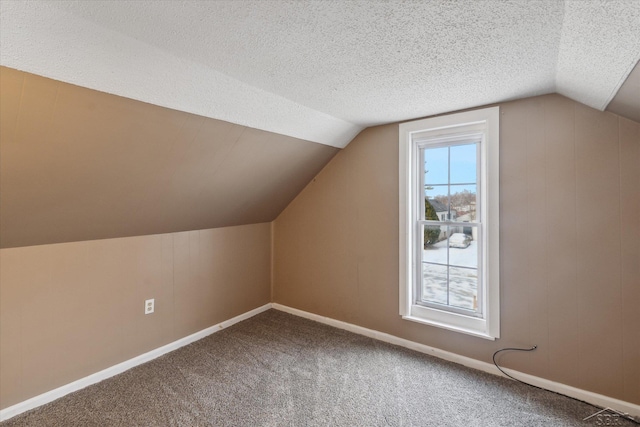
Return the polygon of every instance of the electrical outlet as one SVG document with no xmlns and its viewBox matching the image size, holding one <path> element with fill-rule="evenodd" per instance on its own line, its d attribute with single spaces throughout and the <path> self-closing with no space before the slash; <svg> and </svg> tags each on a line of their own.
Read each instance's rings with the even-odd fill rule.
<svg viewBox="0 0 640 427">
<path fill-rule="evenodd" d="M 145 314 L 152 314 L 154 311 L 154 299 L 147 299 L 149 300 L 145 300 Z"/>
</svg>

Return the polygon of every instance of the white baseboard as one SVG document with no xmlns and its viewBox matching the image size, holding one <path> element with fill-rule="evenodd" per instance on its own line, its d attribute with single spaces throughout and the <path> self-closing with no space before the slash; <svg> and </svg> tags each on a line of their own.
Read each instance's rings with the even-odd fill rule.
<svg viewBox="0 0 640 427">
<path fill-rule="evenodd" d="M 4 409 L 0 411 L 0 421 L 6 420 L 24 412 L 50 402 L 71 393 L 121 373 L 127 370 L 182 347 L 258 314 L 273 307 L 270 303 L 235 317 L 153 350 L 103 370 L 34 397 Z"/>
<path fill-rule="evenodd" d="M 485 372 L 504 377 L 494 365 L 489 363 L 470 358 L 384 333 L 293 308 L 276 303 L 272 303 L 272 308 L 285 312 L 332 326 L 341 329 L 427 354 Z M 541 388 L 548 390 L 580 400 L 601 408 L 608 408 L 628 414 L 635 417 L 640 417 L 640 405 L 635 404 L 577 388 L 510 369 L 503 368 L 506 372 L 523 381 Z"/>
</svg>

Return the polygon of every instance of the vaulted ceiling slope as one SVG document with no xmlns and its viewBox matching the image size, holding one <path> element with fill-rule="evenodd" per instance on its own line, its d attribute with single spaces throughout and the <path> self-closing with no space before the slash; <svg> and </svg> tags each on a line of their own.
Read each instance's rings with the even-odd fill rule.
<svg viewBox="0 0 640 427">
<path fill-rule="evenodd" d="M 367 0 L 341 1 L 233 0 L 201 1 L 0 1 L 0 64 L 90 88 L 170 108 L 338 147 L 344 147 L 363 127 L 420 117 L 518 98 L 555 92 L 604 111 L 640 57 L 640 2 L 636 0 L 373 1 Z"/>
<path fill-rule="evenodd" d="M 53 80 L 0 66 L 0 247 L 5 248 L 203 229 L 272 221 L 339 150 L 332 147 L 153 105 Z"/>
<path fill-rule="evenodd" d="M 609 111 L 640 123 L 640 61 L 635 67 L 619 90 L 616 95 L 607 107 L 607 111 Z"/>
</svg>

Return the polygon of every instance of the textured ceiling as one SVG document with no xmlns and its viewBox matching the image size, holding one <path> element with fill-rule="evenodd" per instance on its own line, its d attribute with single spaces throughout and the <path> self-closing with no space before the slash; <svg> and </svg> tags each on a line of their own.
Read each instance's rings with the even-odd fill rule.
<svg viewBox="0 0 640 427">
<path fill-rule="evenodd" d="M 604 110 L 640 57 L 640 0 L 373 1 L 132 1 L 89 1 L 23 2 L 1 1 L 0 64 L 134 99 L 343 148 L 362 127 L 446 112 L 501 101 L 557 91 L 592 107 Z"/>
<path fill-rule="evenodd" d="M 565 5 L 565 12 L 559 49 L 556 80 L 557 92 L 599 110 L 605 109 L 640 58 L 640 0 L 621 1 L 613 0 L 566 0 Z"/>
</svg>

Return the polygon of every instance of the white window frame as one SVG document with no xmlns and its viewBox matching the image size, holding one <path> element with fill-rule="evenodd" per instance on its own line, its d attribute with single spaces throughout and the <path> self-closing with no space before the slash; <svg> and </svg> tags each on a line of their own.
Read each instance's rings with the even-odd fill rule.
<svg viewBox="0 0 640 427">
<path fill-rule="evenodd" d="M 400 315 L 404 319 L 493 340 L 500 337 L 499 232 L 499 106 L 404 123 L 399 125 L 399 242 L 399 279 Z M 421 207 L 419 194 L 425 194 L 420 186 L 418 145 L 426 140 L 461 138 L 468 135 L 480 139 L 480 158 L 478 162 L 480 180 L 478 217 L 481 223 L 479 233 L 482 237 L 479 243 L 480 260 L 479 271 L 481 275 L 482 297 L 480 310 L 482 318 L 416 304 L 416 286 L 422 285 L 417 270 L 421 268 L 418 247 L 422 245 L 422 239 L 416 224 Z"/>
</svg>

